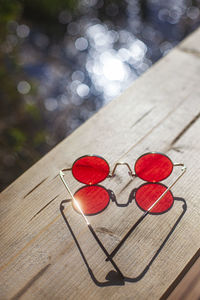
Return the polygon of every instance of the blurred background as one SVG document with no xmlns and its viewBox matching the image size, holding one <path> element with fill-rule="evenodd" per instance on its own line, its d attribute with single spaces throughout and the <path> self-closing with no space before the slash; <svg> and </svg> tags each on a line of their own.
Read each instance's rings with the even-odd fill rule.
<svg viewBox="0 0 200 300">
<path fill-rule="evenodd" d="M 165 55 L 179 42 L 200 24 L 200 0 L 123 0 L 17 0 L 0 0 L 0 166 L 0 190 L 2 190 L 47 152 L 79 126 L 104 105 L 117 96 L 154 63 L 160 58 Z"/>
</svg>

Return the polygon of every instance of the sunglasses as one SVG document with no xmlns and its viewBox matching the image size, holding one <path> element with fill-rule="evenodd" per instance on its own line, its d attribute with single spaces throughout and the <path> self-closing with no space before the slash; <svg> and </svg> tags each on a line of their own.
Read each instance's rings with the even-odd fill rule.
<svg viewBox="0 0 200 300">
<path fill-rule="evenodd" d="M 60 170 L 60 177 L 71 196 L 73 208 L 82 215 L 94 237 L 106 255 L 108 260 L 110 261 L 121 276 L 123 276 L 118 268 L 112 258 L 117 252 L 121 246 L 132 232 L 135 224 L 122 239 L 116 248 L 109 254 L 94 231 L 86 216 L 90 216 L 100 213 L 108 207 L 110 200 L 110 194 L 108 190 L 99 184 L 107 178 L 113 178 L 115 175 L 117 167 L 124 164 L 128 169 L 128 173 L 131 178 L 137 177 L 147 182 L 135 190 L 134 198 L 138 207 L 144 211 L 144 215 L 140 217 L 136 224 L 138 225 L 144 218 L 148 214 L 159 214 L 168 211 L 172 206 L 174 202 L 174 197 L 170 190 L 186 171 L 186 166 L 182 163 L 173 163 L 167 155 L 156 152 L 152 152 L 144 154 L 137 159 L 132 170 L 129 164 L 125 162 L 117 162 L 111 173 L 109 163 L 102 157 L 94 155 L 86 155 L 79 158 L 74 162 L 71 168 Z M 74 195 L 72 193 L 68 185 L 64 179 L 65 171 L 71 171 L 74 178 L 85 185 L 76 191 Z M 181 173 L 168 188 L 159 182 L 169 177 L 175 166 L 181 166 Z"/>
<path fill-rule="evenodd" d="M 162 213 L 169 210 L 173 204 L 174 201 L 173 196 L 165 185 L 157 183 L 170 176 L 175 166 L 185 166 L 182 164 L 174 164 L 169 157 L 164 154 L 152 152 L 144 154 L 137 159 L 134 165 L 134 173 L 128 163 L 120 162 L 116 163 L 111 174 L 108 162 L 103 158 L 99 156 L 92 156 L 88 155 L 80 157 L 73 163 L 72 168 L 63 170 L 60 172 L 71 171 L 74 178 L 80 182 L 87 185 L 80 188 L 74 195 L 74 196 L 78 201 L 84 214 L 89 216 L 101 213 L 109 205 L 110 199 L 110 194 L 106 189 L 98 184 L 105 180 L 105 179 L 114 177 L 116 169 L 119 165 L 126 165 L 129 171 L 129 175 L 132 177 L 138 177 L 143 180 L 148 182 L 148 184 L 144 184 L 136 191 L 135 200 L 138 206 L 143 210 L 154 214 Z M 75 210 L 79 211 L 76 202 L 73 201 L 72 203 Z M 154 205 L 156 201 L 165 191 L 167 193 Z"/>
</svg>

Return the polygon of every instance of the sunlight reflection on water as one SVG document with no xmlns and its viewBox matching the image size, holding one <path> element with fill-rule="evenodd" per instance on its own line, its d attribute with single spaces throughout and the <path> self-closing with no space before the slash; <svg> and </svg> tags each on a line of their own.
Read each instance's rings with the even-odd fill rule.
<svg viewBox="0 0 200 300">
<path fill-rule="evenodd" d="M 66 29 L 65 34 L 56 42 L 52 41 L 45 33 L 37 30 L 33 25 L 11 23 L 12 30 L 7 42 L 4 46 L 7 52 L 11 51 L 13 45 L 17 43 L 16 39 L 21 39 L 20 62 L 27 74 L 35 80 L 37 87 L 37 93 L 35 100 L 42 99 L 45 108 L 49 114 L 49 119 L 54 112 L 54 123 L 62 112 L 69 120 L 66 124 L 80 124 L 101 106 L 117 96 L 139 76 L 149 68 L 155 61 L 169 52 L 185 34 L 189 21 L 191 27 L 199 22 L 200 18 L 199 8 L 200 4 L 195 6 L 185 0 L 171 1 L 159 1 L 151 0 L 145 1 L 143 5 L 137 0 L 132 1 L 126 0 L 121 7 L 116 3 L 104 4 L 103 1 L 87 0 L 79 2 L 79 15 L 74 16 L 66 10 L 61 11 L 57 19 Z M 63 125 L 62 133 L 63 137 L 70 133 L 75 126 Z M 18 91 L 23 94 L 28 93 L 28 85 L 22 89 L 17 86 Z M 100 16 L 100 12 L 104 8 L 104 21 Z M 48 122 L 48 126 L 53 126 L 53 122 Z"/>
<path fill-rule="evenodd" d="M 78 7 L 74 13 L 63 9 L 52 22 L 47 18 L 37 23 L 35 16 L 31 21 L 25 14 L 21 22 L 12 21 L 8 23 L 8 33 L 0 48 L 5 58 L 8 74 L 12 74 L 12 63 L 8 63 L 7 58 L 14 59 L 16 66 L 20 71 L 15 73 L 14 89 L 24 105 L 25 114 L 27 110 L 36 120 L 38 127 L 33 129 L 29 115 L 26 116 L 27 132 L 23 131 L 25 126 L 19 122 L 12 126 L 19 127 L 18 131 L 8 126 L 12 141 L 18 137 L 21 142 L 21 151 L 18 157 L 24 166 L 24 157 L 28 157 L 32 164 L 35 158 L 42 155 L 70 133 L 91 116 L 106 103 L 123 92 L 129 85 L 161 57 L 165 55 L 180 41 L 200 24 L 200 0 L 193 1 L 185 0 L 147 0 L 143 1 L 135 0 L 116 1 L 90 0 L 78 1 Z M 2 173 L 2 179 L 10 175 L 3 176 L 9 165 L 14 165 L 12 154 L 8 155 L 5 149 L 5 160 L 2 154 L 2 159 L 5 169 Z M 37 146 L 37 151 L 27 150 L 26 136 L 30 136 L 30 131 L 33 131 L 33 144 Z M 14 113 L 9 119 L 17 120 Z M 14 93 L 9 98 L 13 98 Z M 14 174 L 15 170 L 10 173 Z"/>
</svg>

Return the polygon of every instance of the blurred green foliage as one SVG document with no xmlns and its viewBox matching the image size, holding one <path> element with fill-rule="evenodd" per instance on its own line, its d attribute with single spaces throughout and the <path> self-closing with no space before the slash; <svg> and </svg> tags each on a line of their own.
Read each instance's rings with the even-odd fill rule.
<svg viewBox="0 0 200 300">
<path fill-rule="evenodd" d="M 41 116 L 39 108 L 33 103 L 26 103 L 25 106 L 25 112 L 31 116 L 35 121 L 39 121 L 41 120 Z"/>
<path fill-rule="evenodd" d="M 48 133 L 45 129 L 45 118 L 43 104 L 35 101 L 28 101 L 26 96 L 18 92 L 17 87 L 20 80 L 26 80 L 27 75 L 23 71 L 18 62 L 19 42 L 15 45 L 11 44 L 9 39 L 13 34 L 10 29 L 15 22 L 22 23 L 26 21 L 26 17 L 48 23 L 52 18 L 57 20 L 59 12 L 64 9 L 72 10 L 76 9 L 77 1 L 75 0 L 0 0 L 0 96 L 1 100 L 0 119 L 0 162 L 1 166 L 0 173 L 0 189 L 4 188 L 42 156 L 50 147 L 47 143 Z M 28 96 L 34 97 L 33 93 L 37 94 L 37 88 L 30 82 L 32 89 Z"/>
<path fill-rule="evenodd" d="M 12 141 L 11 146 L 13 143 L 13 150 L 19 152 L 22 148 L 23 147 L 25 142 L 27 139 L 25 134 L 21 129 L 17 128 L 10 128 L 8 131 L 9 137 L 10 137 Z"/>
<path fill-rule="evenodd" d="M 15 20 L 19 18 L 21 14 L 22 10 L 22 6 L 19 1 L 15 0 L 0 0 L 0 25 L 1 25 L 0 29 L 1 35 L 5 33 L 5 28 L 7 24 L 10 20 Z"/>
<path fill-rule="evenodd" d="M 77 7 L 77 0 L 33 0 L 22 0 L 18 1 L 20 2 L 24 9 L 25 10 L 29 11 L 34 17 L 34 14 L 35 12 L 40 15 L 44 15 L 45 17 L 45 19 L 50 18 L 57 18 L 58 14 L 61 10 L 67 9 L 72 11 L 73 10 Z"/>
</svg>

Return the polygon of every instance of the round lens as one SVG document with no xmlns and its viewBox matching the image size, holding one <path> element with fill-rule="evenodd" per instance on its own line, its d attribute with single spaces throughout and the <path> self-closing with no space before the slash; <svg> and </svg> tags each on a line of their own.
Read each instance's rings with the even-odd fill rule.
<svg viewBox="0 0 200 300">
<path fill-rule="evenodd" d="M 148 210 L 165 191 L 166 191 L 167 187 L 161 184 L 157 183 L 147 183 L 138 188 L 135 195 L 135 200 L 138 206 L 144 211 L 148 211 Z M 173 196 L 171 192 L 172 191 L 168 191 L 158 202 L 150 211 L 149 213 L 156 214 L 163 213 L 167 211 L 172 207 L 174 200 Z"/>
<path fill-rule="evenodd" d="M 110 198 L 108 192 L 103 187 L 99 186 L 85 186 L 81 188 L 73 195 L 78 202 L 82 210 L 85 215 L 92 215 L 97 214 L 101 212 L 108 206 Z M 76 211 L 79 212 L 78 208 L 77 208 L 75 203 L 73 203 L 73 206 Z"/>
<path fill-rule="evenodd" d="M 107 162 L 102 158 L 97 156 L 85 156 L 80 158 L 75 161 L 72 167 L 72 173 L 75 178 L 80 182 L 89 185 L 96 184 L 102 181 L 108 176 L 109 172 L 109 166 Z"/>
<path fill-rule="evenodd" d="M 135 172 L 138 177 L 146 181 L 151 182 L 158 182 L 163 180 L 168 177 L 171 173 L 173 169 L 173 164 L 172 162 L 166 155 L 158 153 L 147 153 L 138 158 L 135 164 Z"/>
</svg>

